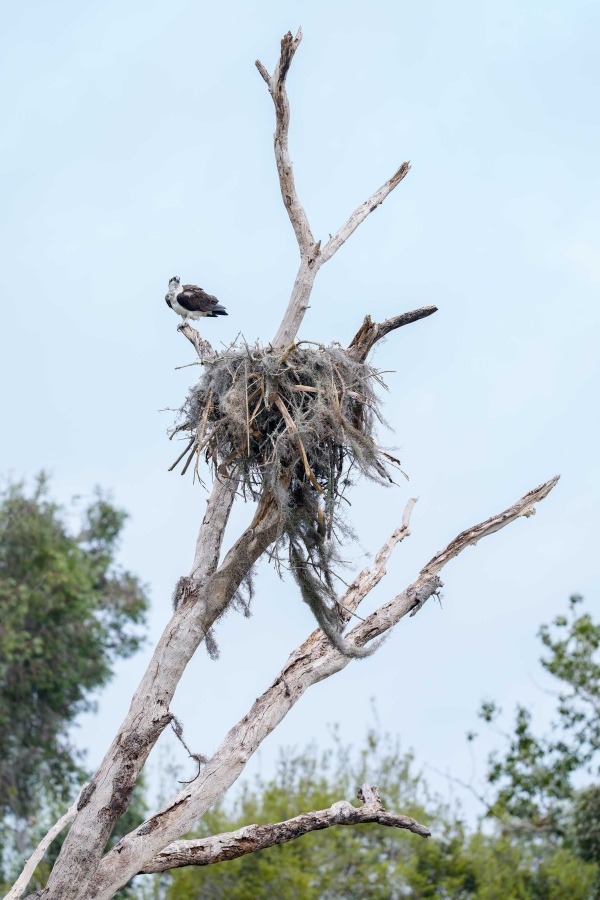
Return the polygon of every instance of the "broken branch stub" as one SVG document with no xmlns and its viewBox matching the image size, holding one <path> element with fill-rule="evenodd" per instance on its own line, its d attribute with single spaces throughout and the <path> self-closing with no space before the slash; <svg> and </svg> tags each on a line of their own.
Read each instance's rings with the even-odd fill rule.
<svg viewBox="0 0 600 900">
<path fill-rule="evenodd" d="M 404 313 L 378 323 L 373 322 L 370 315 L 366 316 L 360 328 L 348 346 L 347 352 L 349 356 L 359 362 L 364 362 L 375 343 L 387 336 L 390 332 L 406 325 L 427 317 L 438 311 L 436 306 L 429 306 Z"/>
</svg>

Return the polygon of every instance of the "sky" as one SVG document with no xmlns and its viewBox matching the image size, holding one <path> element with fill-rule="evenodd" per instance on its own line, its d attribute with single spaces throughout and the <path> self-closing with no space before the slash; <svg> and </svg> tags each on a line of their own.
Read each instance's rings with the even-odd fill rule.
<svg viewBox="0 0 600 900">
<path fill-rule="evenodd" d="M 361 540 L 347 550 L 354 571 L 361 569 L 399 523 L 407 498 L 418 495 L 410 538 L 397 548 L 386 578 L 364 605 L 368 612 L 410 583 L 427 560 L 461 530 L 501 510 L 556 473 L 562 480 L 536 513 L 469 549 L 445 568 L 442 607 L 431 601 L 416 617 L 404 620 L 377 654 L 310 690 L 246 768 L 269 773 L 281 748 L 328 743 L 333 722 L 346 740 L 359 744 L 374 716 L 414 754 L 437 790 L 449 790 L 443 772 L 466 780 L 482 770 L 491 738 L 482 737 L 470 755 L 464 734 L 479 729 L 475 711 L 483 698 L 496 698 L 509 718 L 517 703 L 531 705 L 541 728 L 550 714 L 536 631 L 565 609 L 569 594 L 580 591 L 597 614 L 600 581 L 596 538 L 600 504 L 598 451 L 599 123 L 597 114 L 599 6 L 579 0 L 444 2 L 233 0 L 218 4 L 173 0 L 86 3 L 61 0 L 6 5 L 2 14 L 1 97 L 3 323 L 0 332 L 3 436 L 0 447 L 1 477 L 31 479 L 42 467 L 51 473 L 53 494 L 63 502 L 88 499 L 98 483 L 130 514 L 119 560 L 148 583 L 152 600 L 148 643 L 138 656 L 117 666 L 115 680 L 98 698 L 98 714 L 82 716 L 73 738 L 94 767 L 108 747 L 170 612 L 172 586 L 189 569 L 207 495 L 201 487 L 167 470 L 179 451 L 166 438 L 176 410 L 199 375 L 192 352 L 163 298 L 173 273 L 214 293 L 230 312 L 201 329 L 212 343 L 273 338 L 287 302 L 297 267 L 297 247 L 279 193 L 272 151 L 272 102 L 253 62 L 258 57 L 272 71 L 282 34 L 301 25 L 305 34 L 288 80 L 292 114 L 290 142 L 298 190 L 316 237 L 324 239 L 407 159 L 413 168 L 400 186 L 319 273 L 301 338 L 347 344 L 368 312 L 376 321 L 426 304 L 439 306 L 435 316 L 394 333 L 374 355 L 387 380 L 385 444 L 397 447 L 410 482 L 387 490 L 368 484 L 356 488 L 350 515 Z M 172 704 L 193 750 L 210 755 L 314 625 L 294 586 L 262 565 L 251 620 L 232 613 L 216 629 L 221 658 L 213 663 L 201 648 L 185 673 Z M 149 763 L 155 774 L 170 754 L 189 772 L 184 752 L 167 735 Z M 226 540 L 231 543 L 252 512 L 235 509 Z"/>
</svg>

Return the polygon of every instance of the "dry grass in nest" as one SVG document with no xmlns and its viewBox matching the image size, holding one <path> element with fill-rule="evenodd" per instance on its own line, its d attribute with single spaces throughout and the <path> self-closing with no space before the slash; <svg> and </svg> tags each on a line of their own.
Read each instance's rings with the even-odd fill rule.
<svg viewBox="0 0 600 900">
<path fill-rule="evenodd" d="M 191 389 L 171 437 L 181 433 L 189 435 L 188 445 L 172 468 L 186 457 L 182 474 L 194 463 L 195 472 L 203 455 L 217 478 L 236 478 L 244 497 L 258 499 L 270 490 L 281 515 L 279 549 L 283 543 L 288 549 L 290 568 L 323 629 L 340 650 L 345 648 L 336 628 L 337 612 L 332 565 L 340 561 L 332 539 L 345 533 L 340 507 L 346 489 L 361 475 L 384 485 L 392 481 L 390 466 L 399 467 L 399 461 L 376 444 L 375 426 L 383 421 L 375 388 L 385 386 L 378 369 L 351 359 L 340 346 L 309 345 L 305 342 L 280 350 L 235 345 L 216 357 L 203 360 L 204 372 L 198 384 Z"/>
<path fill-rule="evenodd" d="M 218 477 L 239 477 L 243 491 L 256 500 L 267 486 L 277 494 L 281 478 L 289 483 L 292 493 L 298 484 L 308 482 L 321 497 L 326 514 L 331 515 L 352 470 L 376 481 L 387 483 L 393 480 L 387 466 L 399 461 L 377 446 L 374 433 L 376 422 L 382 422 L 375 386 L 385 386 L 379 371 L 367 364 L 354 362 L 339 346 L 305 346 L 295 344 L 283 351 L 265 350 L 257 346 L 232 347 L 218 356 L 204 360 L 205 371 L 200 381 L 190 392 L 181 412 L 181 420 L 171 435 L 187 433 L 190 438 L 187 448 L 172 468 L 186 456 L 183 474 L 195 460 L 195 469 L 202 454 Z"/>
</svg>

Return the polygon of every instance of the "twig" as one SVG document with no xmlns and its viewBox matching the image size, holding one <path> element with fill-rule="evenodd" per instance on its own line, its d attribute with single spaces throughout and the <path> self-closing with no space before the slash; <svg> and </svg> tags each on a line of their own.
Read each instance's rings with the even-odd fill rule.
<svg viewBox="0 0 600 900">
<path fill-rule="evenodd" d="M 250 431 L 249 412 L 248 389 L 247 364 L 245 360 L 244 364 L 245 382 L 245 397 L 246 419 L 247 443 L 247 450 L 248 458 L 250 455 Z"/>
<path fill-rule="evenodd" d="M 191 451 L 182 470 L 181 475 L 183 476 L 185 475 L 190 464 L 194 456 L 197 451 L 197 447 L 195 445 Z"/>
<path fill-rule="evenodd" d="M 284 402 L 281 397 L 277 396 L 275 403 L 281 412 L 289 431 L 295 434 L 301 455 L 305 471 L 314 488 L 320 493 L 324 493 L 323 489 L 319 484 L 310 466 L 304 445 L 294 421 L 286 407 Z"/>
<path fill-rule="evenodd" d="M 82 787 L 75 801 L 67 811 L 52 827 L 38 845 L 25 865 L 21 874 L 15 882 L 9 892 L 5 895 L 4 900 L 18 900 L 26 889 L 35 871 L 51 844 L 61 831 L 75 818 L 79 801 L 83 792 L 90 786 L 87 782 Z"/>
<path fill-rule="evenodd" d="M 339 607 L 351 615 L 351 616 L 356 618 L 363 622 L 366 620 L 341 602 L 340 600 L 336 598 L 335 601 Z"/>
<path fill-rule="evenodd" d="M 197 443 L 200 451 L 204 437 L 210 411 L 214 387 L 211 385 L 205 405 L 198 432 Z"/>
<path fill-rule="evenodd" d="M 472 784 L 464 781 L 456 776 L 443 772 L 432 765 L 426 762 L 426 766 L 433 772 L 449 781 L 458 785 L 464 789 L 469 791 L 484 807 L 489 810 L 489 804 L 484 797 L 479 794 L 473 786 Z"/>
<path fill-rule="evenodd" d="M 177 465 L 190 449 L 194 443 L 196 439 L 194 436 L 189 442 L 187 446 L 173 464 L 169 467 L 168 471 L 170 472 L 174 470 Z"/>
<path fill-rule="evenodd" d="M 183 726 L 181 722 L 177 717 L 173 715 L 171 723 L 172 729 L 176 736 L 183 746 L 190 758 L 194 759 L 198 766 L 198 772 L 195 777 L 199 774 L 202 765 L 204 765 L 209 759 L 203 754 L 193 753 L 185 741 L 183 734 Z M 187 784 L 192 783 L 190 781 L 181 781 L 178 783 Z"/>
</svg>

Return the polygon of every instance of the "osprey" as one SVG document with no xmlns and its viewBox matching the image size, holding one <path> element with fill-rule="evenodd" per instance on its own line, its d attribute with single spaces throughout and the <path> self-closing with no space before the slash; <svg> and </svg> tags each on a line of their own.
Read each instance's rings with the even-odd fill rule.
<svg viewBox="0 0 600 900">
<path fill-rule="evenodd" d="M 183 325 L 187 324 L 188 319 L 197 319 L 203 317 L 216 317 L 222 315 L 228 315 L 224 307 L 220 304 L 216 297 L 205 292 L 202 288 L 190 284 L 182 285 L 179 277 L 175 276 L 169 280 L 169 288 L 165 299 L 168 306 L 183 318 Z"/>
</svg>

